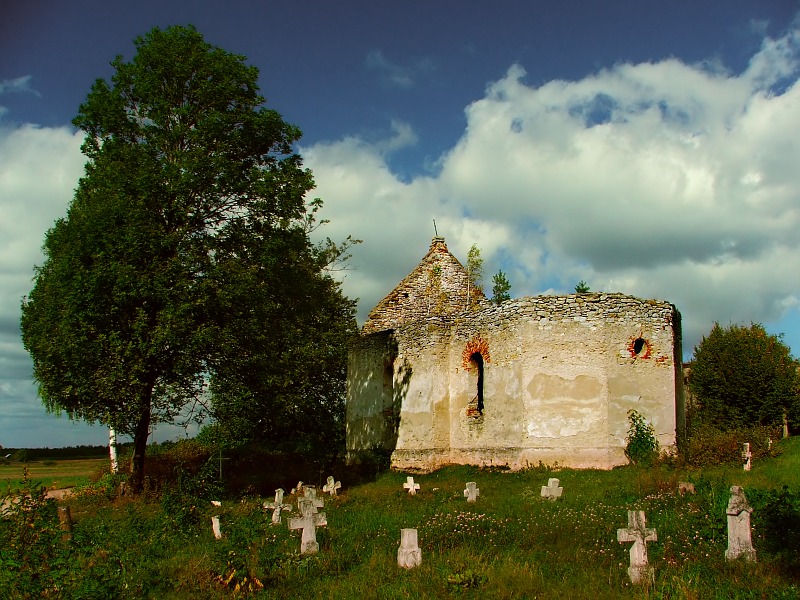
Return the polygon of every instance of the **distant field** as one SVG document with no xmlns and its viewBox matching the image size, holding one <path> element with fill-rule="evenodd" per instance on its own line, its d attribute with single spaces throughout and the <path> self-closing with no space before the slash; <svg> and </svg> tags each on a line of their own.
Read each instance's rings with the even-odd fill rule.
<svg viewBox="0 0 800 600">
<path fill-rule="evenodd" d="M 23 476 L 23 469 L 27 467 L 31 480 L 41 483 L 46 489 L 53 489 L 78 485 L 89 483 L 90 476 L 108 465 L 108 458 L 57 460 L 33 461 L 26 463 L 16 462 L 0 463 L 0 493 L 4 493 L 9 485 L 12 490 L 20 486 Z"/>
</svg>

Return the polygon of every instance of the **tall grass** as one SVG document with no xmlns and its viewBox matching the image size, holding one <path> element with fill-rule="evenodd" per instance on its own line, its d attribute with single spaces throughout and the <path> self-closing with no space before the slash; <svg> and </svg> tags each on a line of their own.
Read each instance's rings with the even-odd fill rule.
<svg viewBox="0 0 800 600">
<path fill-rule="evenodd" d="M 627 467 L 606 471 L 537 468 L 515 473 L 455 466 L 415 477 L 422 489 L 413 497 L 403 489 L 406 473 L 384 472 L 373 481 L 345 489 L 339 497 L 324 499 L 328 526 L 318 530 L 320 554 L 301 557 L 299 532 L 289 530 L 286 523 L 272 525 L 258 498 L 228 500 L 219 508 L 191 493 L 168 490 L 134 501 L 125 499 L 108 502 L 97 496 L 71 501 L 76 522 L 70 540 L 63 541 L 48 501 L 38 500 L 36 527 L 52 530 L 38 548 L 36 590 L 19 589 L 19 566 L 26 551 L 14 536 L 26 514 L 18 513 L 0 524 L 0 597 L 129 598 L 451 598 L 796 598 L 800 592 L 800 558 L 795 549 L 800 520 L 800 443 L 793 439 L 781 443 L 781 456 L 756 462 L 749 473 L 733 467 L 679 470 L 660 465 L 648 469 Z M 725 562 L 727 539 L 725 510 L 732 484 L 744 486 L 753 505 L 753 539 L 759 557 L 756 564 Z M 645 510 L 648 526 L 657 529 L 658 540 L 647 545 L 656 578 L 648 587 L 631 586 L 627 574 L 629 545 L 616 542 L 616 528 L 626 527 L 628 509 Z M 423 565 L 408 571 L 397 567 L 396 558 L 401 528 L 418 528 Z M 559 477 L 565 493 L 557 502 L 540 498 L 540 489 L 550 477 Z M 466 481 L 476 481 L 481 492 L 476 503 L 467 503 L 463 495 Z M 221 514 L 224 539 L 212 539 L 210 515 Z M 693 481 L 697 493 L 681 497 L 677 493 L 678 481 Z"/>
</svg>

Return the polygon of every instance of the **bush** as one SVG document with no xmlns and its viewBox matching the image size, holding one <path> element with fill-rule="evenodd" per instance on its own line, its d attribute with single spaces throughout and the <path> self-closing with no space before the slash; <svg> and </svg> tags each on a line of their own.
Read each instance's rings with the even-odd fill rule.
<svg viewBox="0 0 800 600">
<path fill-rule="evenodd" d="M 695 347 L 689 382 L 689 386 L 699 405 L 697 416 L 705 423 L 724 429 L 744 428 L 753 425 L 782 425 L 785 417 L 795 426 L 800 418 L 800 385 L 797 362 L 791 356 L 789 348 L 779 336 L 768 334 L 761 324 L 752 324 L 748 327 L 736 325 L 723 328 L 716 323 L 710 333 Z"/>
<path fill-rule="evenodd" d="M 780 437 L 780 429 L 776 427 L 756 427 L 725 430 L 709 425 L 701 425 L 690 430 L 681 457 L 681 462 L 689 466 L 695 467 L 742 463 L 742 452 L 744 443 L 749 443 L 753 459 L 758 459 L 775 456 L 779 453 L 776 442 Z"/>
<path fill-rule="evenodd" d="M 23 484 L 21 490 L 13 492 L 9 491 L 0 499 L 0 503 L 9 506 L 4 511 L 4 518 L 0 527 L 0 590 L 6 591 L 2 598 L 26 598 L 55 597 L 69 574 L 69 556 L 71 548 L 65 542 L 60 526 L 55 501 L 46 498 L 45 491 L 40 483 L 31 482 L 26 468 L 23 475 Z"/>
<path fill-rule="evenodd" d="M 625 454 L 630 462 L 638 466 L 647 466 L 651 465 L 658 459 L 660 447 L 655 435 L 654 429 L 638 411 L 632 409 L 627 412 L 630 425 L 626 439 L 626 443 Z"/>
</svg>

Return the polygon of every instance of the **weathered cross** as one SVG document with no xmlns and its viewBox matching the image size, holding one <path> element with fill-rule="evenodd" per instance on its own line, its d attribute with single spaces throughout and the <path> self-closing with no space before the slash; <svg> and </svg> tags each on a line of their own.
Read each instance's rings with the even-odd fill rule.
<svg viewBox="0 0 800 600">
<path fill-rule="evenodd" d="M 414 482 L 414 478 L 410 475 L 407 479 L 406 483 L 403 484 L 403 487 L 408 490 L 409 495 L 415 495 L 416 491 L 420 489 L 420 485 Z"/>
<path fill-rule="evenodd" d="M 561 496 L 563 492 L 563 488 L 559 486 L 560 480 L 556 478 L 549 478 L 547 486 L 542 486 L 541 491 L 541 498 L 548 498 L 554 501 Z"/>
<path fill-rule="evenodd" d="M 417 529 L 409 528 L 407 529 L 401 529 L 401 544 L 398 550 L 398 566 L 409 569 L 421 565 L 421 551 L 418 544 L 418 538 Z"/>
<path fill-rule="evenodd" d="M 477 497 L 480 493 L 480 490 L 476 486 L 476 482 L 466 482 L 466 488 L 463 493 L 466 498 L 467 498 L 467 502 L 471 503 L 476 502 Z"/>
<path fill-rule="evenodd" d="M 742 459 L 744 463 L 743 467 L 744 471 L 751 471 L 751 462 L 752 454 L 750 448 L 750 443 L 743 443 Z"/>
<path fill-rule="evenodd" d="M 337 495 L 337 490 L 341 488 L 341 482 L 334 480 L 333 476 L 329 476 L 327 479 L 327 483 L 323 487 L 323 492 L 328 493 L 333 497 Z"/>
<path fill-rule="evenodd" d="M 644 511 L 634 511 L 628 510 L 628 529 L 617 529 L 618 542 L 633 542 L 630 552 L 630 565 L 628 573 L 632 583 L 637 584 L 643 582 L 646 577 L 651 577 L 651 570 L 648 565 L 648 560 L 646 542 L 657 541 L 657 535 L 655 529 L 646 528 Z"/>
<path fill-rule="evenodd" d="M 273 502 L 265 502 L 263 505 L 265 509 L 273 509 L 272 519 L 271 520 L 273 524 L 281 524 L 281 515 L 282 511 L 291 511 L 292 507 L 291 504 L 283 504 L 284 491 L 282 488 L 278 488 L 275 492 L 275 498 Z"/>
<path fill-rule="evenodd" d="M 222 536 L 219 516 L 212 516 L 211 521 L 212 519 L 212 529 L 214 537 L 218 540 L 222 538 Z"/>
<path fill-rule="evenodd" d="M 302 492 L 303 488 L 303 482 L 299 481 L 296 487 L 292 489 L 290 493 L 293 494 L 298 493 L 298 494 Z"/>
<path fill-rule="evenodd" d="M 728 547 L 725 553 L 726 560 L 732 560 L 742 557 L 749 561 L 756 561 L 756 552 L 752 545 L 750 515 L 753 510 L 748 503 L 743 490 L 739 485 L 730 487 L 731 496 L 726 510 L 728 529 Z"/>
<path fill-rule="evenodd" d="M 321 499 L 316 499 L 316 489 L 312 486 L 305 486 L 305 496 L 297 501 L 300 517 L 292 517 L 289 521 L 289 527 L 291 530 L 302 529 L 301 544 L 301 554 L 313 554 L 319 552 L 319 545 L 316 539 L 316 528 L 327 525 L 326 517 L 324 513 L 319 513 L 318 509 L 323 507 L 324 503 Z"/>
</svg>

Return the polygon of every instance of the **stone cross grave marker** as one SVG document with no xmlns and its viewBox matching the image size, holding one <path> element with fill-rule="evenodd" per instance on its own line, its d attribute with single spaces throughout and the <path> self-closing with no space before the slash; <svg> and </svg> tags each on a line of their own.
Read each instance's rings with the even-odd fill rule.
<svg viewBox="0 0 800 600">
<path fill-rule="evenodd" d="M 296 487 L 291 489 L 290 494 L 297 494 L 301 493 L 303 489 L 303 485 L 304 485 L 302 481 L 299 481 Z"/>
<path fill-rule="evenodd" d="M 743 443 L 743 449 L 742 453 L 743 467 L 744 471 L 751 471 L 751 462 L 752 454 L 750 448 L 750 443 Z"/>
<path fill-rule="evenodd" d="M 632 583 L 637 584 L 641 583 L 648 579 L 652 579 L 653 574 L 648 562 L 646 542 L 657 541 L 657 535 L 655 529 L 646 528 L 644 511 L 634 511 L 628 510 L 628 529 L 621 528 L 616 531 L 619 543 L 628 542 L 633 542 L 630 552 L 630 565 L 628 573 Z"/>
<path fill-rule="evenodd" d="M 70 509 L 69 506 L 58 506 L 58 515 L 61 531 L 62 529 L 62 539 L 69 540 L 71 537 L 73 526 Z"/>
<path fill-rule="evenodd" d="M 474 503 L 480 494 L 480 490 L 476 486 L 476 482 L 466 482 L 466 488 L 463 493 L 466 498 L 468 503 Z"/>
<path fill-rule="evenodd" d="M 556 478 L 549 478 L 547 486 L 542 486 L 541 491 L 541 498 L 548 498 L 553 501 L 562 496 L 563 491 L 563 487 L 559 487 L 560 480 Z"/>
<path fill-rule="evenodd" d="M 334 481 L 334 476 L 329 476 L 327 479 L 327 483 L 323 487 L 323 492 L 328 493 L 332 497 L 337 495 L 337 490 L 341 488 L 341 481 Z"/>
<path fill-rule="evenodd" d="M 69 506 L 61 506 L 57 508 L 58 512 L 58 516 L 61 530 L 67 533 L 71 533 L 73 525 L 71 516 L 71 512 Z"/>
<path fill-rule="evenodd" d="M 212 529 L 214 537 L 218 540 L 222 538 L 222 536 L 220 524 L 220 520 L 219 516 L 212 516 L 211 520 L 212 522 Z"/>
<path fill-rule="evenodd" d="M 306 486 L 304 489 L 305 495 L 297 501 L 300 517 L 292 517 L 289 521 L 289 527 L 291 530 L 302 529 L 301 544 L 301 554 L 316 554 L 319 550 L 319 545 L 316 539 L 316 528 L 328 525 L 324 512 L 319 514 L 318 509 L 323 507 L 324 503 L 321 499 L 316 499 L 316 489 L 312 486 Z"/>
<path fill-rule="evenodd" d="M 409 495 L 415 495 L 416 491 L 420 489 L 420 485 L 414 482 L 414 478 L 410 475 L 407 479 L 406 483 L 403 484 L 404 489 L 407 489 Z"/>
<path fill-rule="evenodd" d="M 281 515 L 282 511 L 291 511 L 292 507 L 291 504 L 283 504 L 284 491 L 281 487 L 275 490 L 275 497 L 273 502 L 265 502 L 263 505 L 264 508 L 273 510 L 271 521 L 274 524 L 281 524 Z"/>
<path fill-rule="evenodd" d="M 739 485 L 730 487 L 731 496 L 726 510 L 728 529 L 728 546 L 725 553 L 726 560 L 733 560 L 742 557 L 749 561 L 756 562 L 756 552 L 752 545 L 750 515 L 753 509 L 749 506 L 743 490 Z"/>
<path fill-rule="evenodd" d="M 408 569 L 413 568 L 420 565 L 422 560 L 421 553 L 418 543 L 418 533 L 416 528 L 405 528 L 401 530 L 401 544 L 398 550 L 398 566 Z"/>
</svg>

